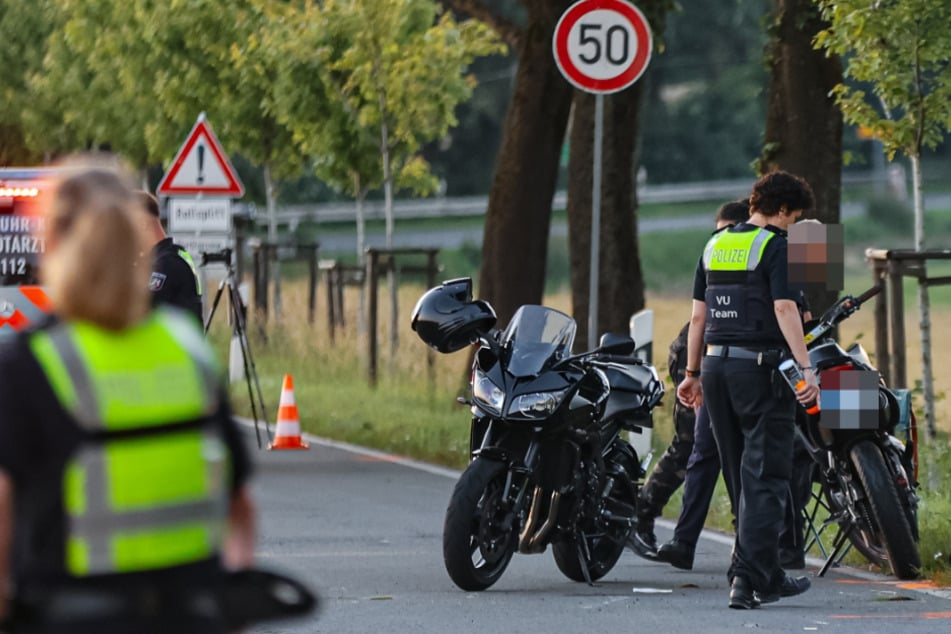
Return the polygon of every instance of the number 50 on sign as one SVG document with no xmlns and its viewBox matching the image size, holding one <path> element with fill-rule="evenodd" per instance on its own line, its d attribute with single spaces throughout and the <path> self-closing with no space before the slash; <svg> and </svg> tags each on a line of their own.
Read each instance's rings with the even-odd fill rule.
<svg viewBox="0 0 951 634">
<path fill-rule="evenodd" d="M 620 91 L 630 86 L 643 74 L 650 60 L 652 49 L 652 35 L 647 21 L 638 8 L 623 0 L 582 0 L 570 7 L 561 17 L 556 27 L 553 42 L 553 53 L 560 71 L 574 86 L 588 92 L 604 94 Z"/>
</svg>

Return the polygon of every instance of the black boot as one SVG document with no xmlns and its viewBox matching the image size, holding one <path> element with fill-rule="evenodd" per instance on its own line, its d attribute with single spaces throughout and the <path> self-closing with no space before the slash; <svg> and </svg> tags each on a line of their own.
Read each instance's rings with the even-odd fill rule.
<svg viewBox="0 0 951 634">
<path fill-rule="evenodd" d="M 729 607 L 733 609 L 742 609 L 746 610 L 753 609 L 759 606 L 760 602 L 755 596 L 753 588 L 750 582 L 744 577 L 737 576 L 733 578 L 729 599 Z"/>
<path fill-rule="evenodd" d="M 769 593 L 756 593 L 756 600 L 761 603 L 770 603 L 775 602 L 782 598 L 795 596 L 803 593 L 811 587 L 811 582 L 809 578 L 805 576 L 795 577 L 785 576 L 779 588 Z"/>
<path fill-rule="evenodd" d="M 657 559 L 661 561 L 669 563 L 677 568 L 685 570 L 692 570 L 695 553 L 695 547 L 674 539 L 660 546 L 657 552 Z"/>
<path fill-rule="evenodd" d="M 627 546 L 640 556 L 653 561 L 657 560 L 657 542 L 654 532 L 654 516 L 639 514 L 637 518 L 637 523 L 632 529 L 627 542 Z"/>
</svg>

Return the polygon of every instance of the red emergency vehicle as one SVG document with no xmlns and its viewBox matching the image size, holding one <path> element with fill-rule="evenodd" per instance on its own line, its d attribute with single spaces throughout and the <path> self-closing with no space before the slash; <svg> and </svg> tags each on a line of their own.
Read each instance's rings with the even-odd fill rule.
<svg viewBox="0 0 951 634">
<path fill-rule="evenodd" d="M 39 285 L 38 272 L 38 261 L 45 248 L 41 229 L 43 220 L 40 213 L 40 205 L 53 183 L 55 170 L 51 168 L 0 168 L 0 343 L 19 331 L 41 320 L 50 308 L 46 294 Z"/>
</svg>

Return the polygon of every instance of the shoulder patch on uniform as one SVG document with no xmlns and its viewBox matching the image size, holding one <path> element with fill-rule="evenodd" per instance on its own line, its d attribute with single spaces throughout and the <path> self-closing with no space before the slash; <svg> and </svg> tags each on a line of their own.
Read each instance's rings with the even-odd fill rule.
<svg viewBox="0 0 951 634">
<path fill-rule="evenodd" d="M 164 274 L 156 272 L 152 272 L 150 278 L 149 283 L 149 287 L 150 291 L 158 291 L 162 289 L 167 278 L 168 277 Z"/>
</svg>

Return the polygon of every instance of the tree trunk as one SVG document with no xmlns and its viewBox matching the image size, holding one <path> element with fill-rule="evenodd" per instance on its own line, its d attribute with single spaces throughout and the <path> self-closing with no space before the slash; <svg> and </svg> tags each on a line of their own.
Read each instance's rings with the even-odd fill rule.
<svg viewBox="0 0 951 634">
<path fill-rule="evenodd" d="M 827 57 L 824 51 L 813 50 L 813 39 L 823 26 L 812 0 L 775 0 L 775 33 L 771 48 L 769 61 L 771 69 L 764 149 L 758 166 L 760 173 L 781 169 L 803 177 L 812 187 L 816 200 L 815 218 L 826 224 L 840 223 L 842 145 L 842 117 L 831 95 L 832 88 L 842 81 L 842 64 L 836 56 Z M 835 301 L 838 291 L 811 287 L 807 295 L 814 315 L 818 315 Z"/>
<path fill-rule="evenodd" d="M 557 180 L 559 159 L 571 104 L 572 88 L 557 70 L 552 53 L 551 42 L 555 24 L 566 8 L 571 4 L 570 0 L 536 0 L 524 3 L 528 6 L 527 23 L 520 36 L 519 63 L 513 96 L 504 122 L 503 135 L 487 209 L 478 295 L 492 304 L 499 316 L 499 326 L 504 326 L 519 306 L 528 303 L 541 303 L 543 296 L 552 202 Z"/>
<path fill-rule="evenodd" d="M 630 316 L 645 306 L 643 277 L 640 263 L 637 230 L 636 174 L 639 163 L 635 148 L 639 132 L 640 108 L 645 85 L 641 82 L 627 90 L 604 98 L 605 114 L 602 163 L 601 204 L 597 336 L 605 332 L 628 333 Z M 592 204 L 594 96 L 578 91 L 575 95 L 571 121 L 568 198 L 568 220 L 573 315 L 578 325 L 577 346 L 585 345 L 588 339 L 591 257 L 591 212 Z"/>
<path fill-rule="evenodd" d="M 366 239 L 364 206 L 367 194 L 367 188 L 361 185 L 359 173 L 354 174 L 355 207 L 357 239 L 356 254 L 356 263 L 366 272 L 365 259 Z M 357 318 L 357 331 L 360 338 L 366 334 L 366 299 L 368 283 L 364 277 L 364 282 L 359 286 Z"/>
<path fill-rule="evenodd" d="M 385 119 L 386 101 L 381 91 L 380 104 L 380 110 L 384 118 L 381 122 L 381 143 L 383 170 L 386 249 L 393 250 L 394 219 L 393 202 L 393 184 L 394 180 L 389 149 L 389 132 Z M 391 375 L 394 371 L 396 356 L 398 352 L 399 338 L 398 330 L 399 320 L 398 293 L 396 278 L 395 256 L 391 252 L 388 258 L 387 279 L 388 292 L 390 297 L 390 347 L 389 368 Z"/>
<path fill-rule="evenodd" d="M 263 173 L 265 184 L 266 206 L 268 221 L 268 242 L 270 246 L 265 249 L 265 259 L 273 252 L 274 260 L 271 267 L 273 285 L 273 314 L 278 321 L 282 315 L 282 299 L 280 265 L 278 243 L 277 214 L 276 205 L 277 193 L 271 169 L 271 161 L 265 161 L 263 168 Z"/>
<path fill-rule="evenodd" d="M 933 441 L 936 436 L 936 425 L 934 405 L 935 398 L 932 359 L 932 347 L 929 292 L 928 286 L 924 279 L 918 279 L 919 326 L 921 341 L 922 369 L 922 384 L 926 425 L 926 437 L 928 441 Z M 913 190 L 915 221 L 915 251 L 921 251 L 925 248 L 923 225 L 924 203 L 922 185 L 922 176 L 920 155 L 910 155 L 913 172 Z M 926 270 L 926 261 L 922 261 L 922 273 Z"/>
</svg>

